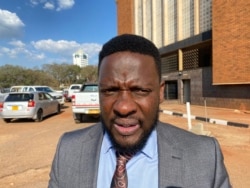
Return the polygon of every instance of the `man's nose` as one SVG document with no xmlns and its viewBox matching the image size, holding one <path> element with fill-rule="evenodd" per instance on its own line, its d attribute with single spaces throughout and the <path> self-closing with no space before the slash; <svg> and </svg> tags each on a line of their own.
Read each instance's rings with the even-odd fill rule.
<svg viewBox="0 0 250 188">
<path fill-rule="evenodd" d="M 122 117 L 130 115 L 136 112 L 137 107 L 136 102 L 135 102 L 132 94 L 131 91 L 123 90 L 124 91 L 120 91 L 117 99 L 114 105 L 114 111 L 117 115 L 124 116 Z"/>
</svg>

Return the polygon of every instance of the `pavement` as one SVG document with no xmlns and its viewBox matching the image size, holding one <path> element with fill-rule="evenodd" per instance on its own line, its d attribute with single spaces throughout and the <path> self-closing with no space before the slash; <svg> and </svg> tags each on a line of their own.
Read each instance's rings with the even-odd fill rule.
<svg viewBox="0 0 250 188">
<path fill-rule="evenodd" d="M 234 126 L 244 128 L 249 128 L 250 126 L 250 111 L 244 111 L 237 109 L 220 108 L 203 106 L 194 105 L 190 104 L 190 111 L 188 111 L 188 105 L 184 104 L 179 104 L 175 102 L 164 101 L 160 106 L 160 111 L 165 114 L 177 116 L 185 118 L 188 118 L 188 113 L 191 120 L 192 119 L 193 119 L 202 121 L 214 124 L 229 126 Z"/>
</svg>

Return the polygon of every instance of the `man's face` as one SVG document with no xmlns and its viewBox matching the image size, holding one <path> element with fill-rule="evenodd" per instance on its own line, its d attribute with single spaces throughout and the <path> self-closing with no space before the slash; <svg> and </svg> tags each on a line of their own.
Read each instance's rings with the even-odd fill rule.
<svg viewBox="0 0 250 188">
<path fill-rule="evenodd" d="M 116 149 L 118 149 L 129 151 L 136 151 L 142 148 L 155 125 L 158 118 L 159 103 L 163 98 L 164 85 L 160 83 L 153 57 L 137 53 L 127 52 L 118 52 L 105 57 L 102 61 L 99 72 L 100 103 L 101 107 L 101 115 L 102 121 Z"/>
</svg>

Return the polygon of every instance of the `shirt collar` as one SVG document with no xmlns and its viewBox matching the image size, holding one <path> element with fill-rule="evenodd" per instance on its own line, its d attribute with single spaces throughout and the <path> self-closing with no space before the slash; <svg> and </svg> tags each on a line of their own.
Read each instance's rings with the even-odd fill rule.
<svg viewBox="0 0 250 188">
<path fill-rule="evenodd" d="M 153 158 L 157 153 L 157 136 L 155 128 L 150 135 L 148 139 L 146 144 L 140 153 L 145 155 L 146 156 L 150 158 Z M 106 153 L 113 152 L 114 154 L 114 150 L 112 144 L 106 131 L 105 131 L 103 139 L 103 149 L 104 154 L 108 154 Z"/>
</svg>

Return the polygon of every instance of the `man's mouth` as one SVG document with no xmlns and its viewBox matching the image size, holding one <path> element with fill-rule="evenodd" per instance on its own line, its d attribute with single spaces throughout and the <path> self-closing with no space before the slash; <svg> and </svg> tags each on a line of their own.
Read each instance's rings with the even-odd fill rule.
<svg viewBox="0 0 250 188">
<path fill-rule="evenodd" d="M 114 127 L 118 133 L 124 136 L 126 136 L 133 135 L 140 127 L 139 123 L 136 119 L 136 121 L 128 120 L 118 120 L 120 121 L 115 121 L 114 126 Z"/>
</svg>

